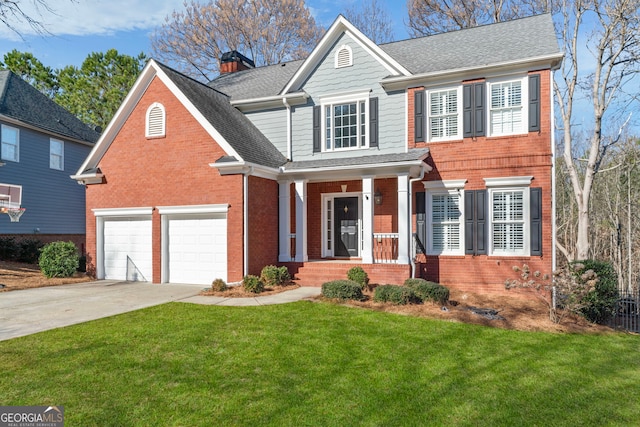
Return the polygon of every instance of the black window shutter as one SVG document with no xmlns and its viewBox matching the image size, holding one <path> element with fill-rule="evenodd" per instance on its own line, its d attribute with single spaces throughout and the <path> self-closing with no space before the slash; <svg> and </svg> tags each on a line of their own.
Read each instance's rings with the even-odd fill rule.
<svg viewBox="0 0 640 427">
<path fill-rule="evenodd" d="M 473 85 L 469 84 L 465 84 L 463 87 L 463 137 L 473 137 L 473 95 L 472 91 Z"/>
<path fill-rule="evenodd" d="M 530 188 L 530 236 L 531 242 L 530 255 L 535 256 L 542 256 L 542 188 Z"/>
<path fill-rule="evenodd" d="M 426 246 L 426 205 L 425 192 L 416 192 L 416 232 L 418 240 L 417 251 L 421 253 L 426 254 L 425 248 Z"/>
<path fill-rule="evenodd" d="M 378 126 L 379 122 L 378 117 L 378 97 L 370 98 L 369 113 L 369 130 L 370 134 L 369 139 L 369 147 L 378 147 Z"/>
<path fill-rule="evenodd" d="M 487 254 L 487 245 L 488 241 L 487 236 L 487 209 L 488 205 L 487 200 L 487 190 L 476 190 L 476 204 L 475 208 L 476 220 L 476 237 L 475 241 L 476 245 L 476 249 L 475 253 L 478 255 L 483 254 Z"/>
<path fill-rule="evenodd" d="M 313 153 L 321 151 L 321 106 L 314 106 L 313 109 Z"/>
<path fill-rule="evenodd" d="M 540 74 L 533 74 L 529 76 L 529 132 L 538 132 L 541 130 L 540 125 L 540 78 Z"/>
<path fill-rule="evenodd" d="M 415 142 L 422 142 L 426 141 L 425 128 L 426 119 L 425 110 L 426 106 L 425 99 L 425 90 L 421 90 L 414 93 L 414 134 Z"/>
<path fill-rule="evenodd" d="M 464 206 L 465 240 L 465 254 L 474 254 L 475 250 L 474 239 L 474 226 L 475 218 L 474 214 L 475 208 L 474 210 L 475 190 L 468 190 L 464 192 Z"/>
<path fill-rule="evenodd" d="M 480 83 L 474 83 L 473 88 L 473 136 L 485 136 L 485 82 Z"/>
<path fill-rule="evenodd" d="M 465 215 L 464 219 L 465 225 L 465 254 L 470 254 L 474 255 L 487 254 L 487 194 L 486 190 L 466 190 L 464 194 L 464 211 Z"/>
</svg>

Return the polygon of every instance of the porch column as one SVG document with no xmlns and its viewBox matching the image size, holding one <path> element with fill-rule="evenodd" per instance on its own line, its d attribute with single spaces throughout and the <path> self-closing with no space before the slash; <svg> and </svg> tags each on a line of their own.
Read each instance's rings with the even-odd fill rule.
<svg viewBox="0 0 640 427">
<path fill-rule="evenodd" d="M 369 176 L 364 176 L 362 180 L 362 191 L 363 195 L 362 202 L 362 222 L 363 220 L 362 229 L 362 251 L 361 256 L 363 264 L 369 264 L 373 263 L 373 252 L 372 248 L 373 234 L 373 216 L 374 212 L 373 187 L 373 177 Z"/>
<path fill-rule="evenodd" d="M 290 209 L 290 189 L 291 181 L 279 182 L 279 253 L 278 258 L 279 262 L 291 262 L 291 243 L 290 236 L 291 232 Z"/>
<path fill-rule="evenodd" d="M 307 246 L 307 180 L 295 180 L 296 206 L 296 249 L 295 262 L 304 262 L 308 261 Z"/>
<path fill-rule="evenodd" d="M 398 258 L 397 262 L 400 264 L 410 264 L 409 249 L 410 238 L 409 234 L 411 229 L 410 225 L 409 204 L 408 193 L 409 195 L 409 185 L 408 174 L 402 174 L 397 176 L 398 182 L 397 190 L 398 192 Z"/>
</svg>

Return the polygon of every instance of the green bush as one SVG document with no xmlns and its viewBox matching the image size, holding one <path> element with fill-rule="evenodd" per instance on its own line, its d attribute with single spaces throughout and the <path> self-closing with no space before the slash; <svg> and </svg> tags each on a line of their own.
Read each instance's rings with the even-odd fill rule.
<svg viewBox="0 0 640 427">
<path fill-rule="evenodd" d="M 322 285 L 322 295 L 327 298 L 335 298 L 343 300 L 363 300 L 362 288 L 360 284 L 350 280 L 334 280 L 336 281 L 327 282 Z"/>
<path fill-rule="evenodd" d="M 79 258 L 77 248 L 73 242 L 56 241 L 48 244 L 43 247 L 39 259 L 39 265 L 42 272 L 47 278 L 58 277 L 71 277 L 77 271 L 79 264 Z"/>
<path fill-rule="evenodd" d="M 38 261 L 43 244 L 40 240 L 34 239 L 23 239 L 18 243 L 19 247 L 19 255 L 17 260 L 20 262 L 28 263 L 32 264 L 38 262 Z"/>
<path fill-rule="evenodd" d="M 224 291 L 228 288 L 226 283 L 223 279 L 219 278 L 216 278 L 212 283 L 211 287 L 213 291 L 215 291 L 219 292 Z"/>
<path fill-rule="evenodd" d="M 431 301 L 439 304 L 444 305 L 448 302 L 450 294 L 449 289 L 439 284 L 421 279 L 410 278 L 405 281 L 404 285 L 412 289 L 418 298 L 423 301 Z"/>
<path fill-rule="evenodd" d="M 20 254 L 20 248 L 14 237 L 0 237 L 0 260 L 9 261 L 16 261 Z"/>
<path fill-rule="evenodd" d="M 263 268 L 261 272 L 260 278 L 266 286 L 270 287 L 277 286 L 282 286 L 288 283 L 291 279 L 289 272 L 286 266 L 277 267 L 273 265 L 268 265 Z"/>
<path fill-rule="evenodd" d="M 244 288 L 247 292 L 256 293 L 260 293 L 264 291 L 264 283 L 260 279 L 260 278 L 254 275 L 248 275 L 243 278 L 243 284 Z"/>
<path fill-rule="evenodd" d="M 412 289 L 404 286 L 390 285 L 382 285 L 375 288 L 373 301 L 378 302 L 390 302 L 396 305 L 405 305 L 418 302 L 420 301 Z"/>
<path fill-rule="evenodd" d="M 573 263 L 573 267 L 581 265 L 584 267 L 576 270 L 576 274 L 581 274 L 586 271 L 593 270 L 596 274 L 598 279 L 595 285 L 595 289 L 591 290 L 581 301 L 585 305 L 581 310 L 582 315 L 589 321 L 600 324 L 605 324 L 614 314 L 616 301 L 618 298 L 618 285 L 616 272 L 610 262 L 594 260 L 586 260 Z"/>
<path fill-rule="evenodd" d="M 360 285 L 361 289 L 365 289 L 369 282 L 369 278 L 367 273 L 365 272 L 363 268 L 359 266 L 355 266 L 350 269 L 347 273 L 347 279 L 354 282 L 358 283 Z"/>
</svg>

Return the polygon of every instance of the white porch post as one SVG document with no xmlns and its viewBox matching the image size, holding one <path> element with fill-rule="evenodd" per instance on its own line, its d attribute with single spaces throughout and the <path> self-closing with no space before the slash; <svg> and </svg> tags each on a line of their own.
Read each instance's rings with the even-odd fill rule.
<svg viewBox="0 0 640 427">
<path fill-rule="evenodd" d="M 307 246 L 307 181 L 305 180 L 295 180 L 296 206 L 296 249 L 295 262 L 304 262 L 308 261 Z"/>
<path fill-rule="evenodd" d="M 291 262 L 291 243 L 290 236 L 291 232 L 290 209 L 290 189 L 291 181 L 279 182 L 279 254 L 278 258 L 279 262 Z"/>
<path fill-rule="evenodd" d="M 407 174 L 402 174 L 397 176 L 398 184 L 398 264 L 410 264 L 409 249 L 410 238 L 409 234 L 411 229 L 410 225 L 409 204 L 408 193 L 409 195 L 409 183 Z"/>
<path fill-rule="evenodd" d="M 373 233 L 373 215 L 374 211 L 373 188 L 373 177 L 369 176 L 365 176 L 362 180 L 362 191 L 363 195 L 362 202 L 362 234 L 362 251 L 361 256 L 363 264 L 369 264 L 373 263 L 373 251 L 372 247 Z"/>
</svg>

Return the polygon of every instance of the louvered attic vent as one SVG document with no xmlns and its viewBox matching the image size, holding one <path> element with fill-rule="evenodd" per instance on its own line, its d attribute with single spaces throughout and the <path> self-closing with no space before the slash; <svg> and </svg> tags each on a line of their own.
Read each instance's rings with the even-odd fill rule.
<svg viewBox="0 0 640 427">
<path fill-rule="evenodd" d="M 146 123 L 146 137 L 158 137 L 165 136 L 165 111 L 163 105 L 158 103 L 153 103 L 149 108 L 147 112 Z"/>
<path fill-rule="evenodd" d="M 352 66 L 353 64 L 352 50 L 348 45 L 344 45 L 336 52 L 335 59 L 335 68 L 340 68 Z"/>
</svg>

